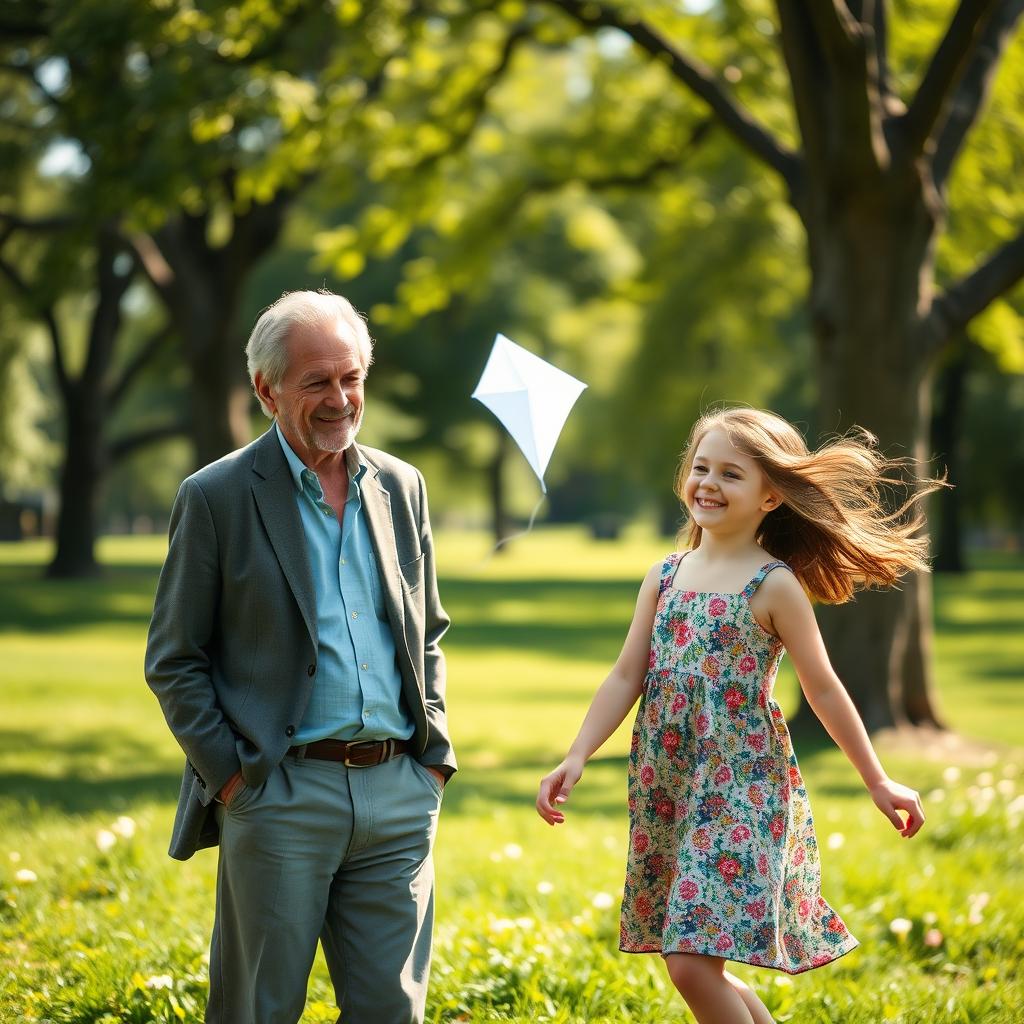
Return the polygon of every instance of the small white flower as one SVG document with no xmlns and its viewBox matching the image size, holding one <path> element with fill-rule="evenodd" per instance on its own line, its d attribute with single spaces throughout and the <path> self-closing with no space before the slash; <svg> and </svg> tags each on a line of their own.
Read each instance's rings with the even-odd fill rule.
<svg viewBox="0 0 1024 1024">
<path fill-rule="evenodd" d="M 990 900 L 990 895 L 986 892 L 968 895 L 969 912 L 967 920 L 971 925 L 980 925 L 983 921 L 983 912 Z"/>
<path fill-rule="evenodd" d="M 946 783 L 952 785 L 959 781 L 961 774 L 960 768 L 955 766 L 948 766 L 943 772 L 943 778 Z"/>
<path fill-rule="evenodd" d="M 12 863 L 16 863 L 20 862 L 21 858 L 20 852 L 16 851 L 11 851 L 9 854 L 9 858 Z"/>
<path fill-rule="evenodd" d="M 509 918 L 495 918 L 489 924 L 489 929 L 492 933 L 497 934 L 512 930 L 516 927 L 515 921 Z"/>
<path fill-rule="evenodd" d="M 111 831 L 107 829 L 101 829 L 97 832 L 95 840 L 97 848 L 103 853 L 109 852 L 117 843 L 117 836 Z"/>
<path fill-rule="evenodd" d="M 988 772 L 983 772 L 978 775 L 976 780 L 979 786 L 988 787 L 992 785 L 994 781 L 992 773 Z"/>
<path fill-rule="evenodd" d="M 34 883 L 39 879 L 36 873 L 30 869 L 26 868 L 22 868 L 17 871 L 15 875 L 15 879 L 19 884 L 26 885 Z"/>
<path fill-rule="evenodd" d="M 130 839 L 135 835 L 137 826 L 135 821 L 131 817 L 122 815 L 118 817 L 111 827 L 111 831 L 122 838 L 126 839 Z"/>
<path fill-rule="evenodd" d="M 929 792 L 926 798 L 925 797 L 927 803 L 937 803 L 945 801 L 946 796 L 945 789 L 937 788 Z"/>
<path fill-rule="evenodd" d="M 845 837 L 843 833 L 835 832 L 829 835 L 827 841 L 827 847 L 831 850 L 838 850 L 845 844 Z"/>
<path fill-rule="evenodd" d="M 550 895 L 554 890 L 554 885 L 550 881 L 542 880 L 537 885 L 537 892 L 543 895 Z"/>
<path fill-rule="evenodd" d="M 505 856 L 510 859 L 518 859 L 522 857 L 523 850 L 521 846 L 515 843 L 507 843 L 503 850 Z"/>
<path fill-rule="evenodd" d="M 1016 787 L 1014 782 L 1010 779 L 1002 779 L 996 784 L 996 789 L 1000 795 L 1008 798 L 1014 795 Z"/>
<path fill-rule="evenodd" d="M 533 929 L 535 925 L 534 919 L 530 917 L 524 916 L 515 919 L 515 924 L 521 931 L 529 931 Z"/>
<path fill-rule="evenodd" d="M 892 920 L 889 925 L 889 930 L 895 935 L 902 940 L 907 936 L 912 929 L 914 923 L 910 920 L 902 917 L 897 917 Z"/>
<path fill-rule="evenodd" d="M 597 892 L 592 899 L 592 905 L 597 909 L 603 910 L 611 908 L 614 903 L 612 896 L 604 892 Z"/>
<path fill-rule="evenodd" d="M 154 975 L 145 980 L 145 988 L 156 990 L 163 989 L 173 989 L 173 978 L 169 975 L 166 974 L 162 975 Z"/>
</svg>

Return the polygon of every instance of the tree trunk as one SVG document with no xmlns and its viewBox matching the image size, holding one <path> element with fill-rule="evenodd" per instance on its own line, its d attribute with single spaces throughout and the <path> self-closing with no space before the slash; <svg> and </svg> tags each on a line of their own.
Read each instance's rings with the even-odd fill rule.
<svg viewBox="0 0 1024 1024">
<path fill-rule="evenodd" d="M 245 364 L 244 335 L 238 322 L 239 304 L 249 275 L 278 238 L 295 192 L 283 189 L 267 204 L 253 204 L 243 213 L 234 210 L 232 235 L 223 246 L 211 243 L 209 225 L 216 199 L 210 198 L 210 206 L 201 214 L 182 214 L 167 222 L 154 236 L 162 261 L 147 261 L 147 271 L 154 282 L 181 339 L 191 376 L 191 437 L 198 468 L 247 443 L 251 438 L 250 410 L 254 407 Z"/>
<path fill-rule="evenodd" d="M 941 510 L 935 546 L 935 571 L 962 574 L 966 569 L 963 548 L 962 498 L 963 490 L 963 465 L 961 457 L 964 403 L 970 367 L 969 343 L 965 337 L 957 340 L 953 355 L 940 372 L 936 388 L 939 399 L 939 407 L 932 421 L 931 434 L 933 451 L 945 467 L 953 487 L 935 495 Z"/>
<path fill-rule="evenodd" d="M 84 363 L 78 379 L 70 377 L 64 368 L 63 343 L 53 318 L 51 330 L 58 370 L 58 389 L 64 406 L 66 433 L 64 462 L 61 470 L 56 552 L 47 570 L 48 577 L 59 578 L 92 576 L 100 572 L 94 551 L 97 531 L 97 500 L 102 476 L 107 468 L 107 452 L 103 435 L 104 416 L 109 412 L 106 382 L 121 324 L 121 303 L 132 276 L 116 272 L 117 259 L 123 248 L 122 241 L 108 224 L 97 228 L 95 239 L 95 273 L 96 303 L 90 319 Z"/>
<path fill-rule="evenodd" d="M 102 428 L 103 411 L 101 391 L 75 386 L 65 398 L 65 414 L 67 430 L 64 458 L 60 476 L 60 502 L 57 523 L 55 556 L 47 568 L 47 576 L 54 578 L 79 578 L 99 575 L 100 567 L 95 557 L 98 499 L 104 467 Z"/>
<path fill-rule="evenodd" d="M 496 429 L 497 441 L 494 457 L 488 467 L 489 494 L 491 507 L 491 524 L 495 547 L 495 553 L 503 553 L 505 549 L 504 541 L 511 535 L 504 478 L 504 468 L 509 449 L 508 436 L 504 429 L 500 427 Z"/>
<path fill-rule="evenodd" d="M 819 426 L 826 435 L 843 432 L 856 424 L 869 427 L 886 456 L 917 459 L 916 473 L 926 474 L 930 392 L 929 357 L 919 343 L 918 309 L 930 296 L 934 219 L 922 204 L 909 204 L 902 189 L 889 202 L 883 185 L 879 183 L 860 201 L 847 195 L 840 210 L 805 218 L 811 250 L 812 286 L 811 303 L 818 358 Z M 851 604 L 819 609 L 819 623 L 834 668 L 848 690 L 869 731 L 912 724 L 941 725 L 933 703 L 930 670 L 931 622 L 931 576 L 904 579 L 899 590 L 860 592 Z M 813 713 L 803 701 L 792 724 L 799 729 L 814 726 Z"/>
<path fill-rule="evenodd" d="M 201 336 L 193 335 L 193 343 L 188 346 L 191 392 L 190 435 L 194 450 L 194 464 L 199 468 L 248 443 L 252 435 L 250 416 L 252 401 L 244 360 L 244 344 L 228 325 L 207 325 Z M 197 312 L 201 304 L 197 303 L 193 312 Z"/>
</svg>

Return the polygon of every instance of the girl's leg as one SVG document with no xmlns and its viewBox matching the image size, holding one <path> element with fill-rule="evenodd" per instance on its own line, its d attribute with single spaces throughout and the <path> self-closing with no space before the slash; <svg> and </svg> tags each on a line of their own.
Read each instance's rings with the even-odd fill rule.
<svg viewBox="0 0 1024 1024">
<path fill-rule="evenodd" d="M 723 958 L 687 953 L 672 953 L 665 956 L 666 965 L 671 980 L 684 999 L 699 1024 L 762 1024 L 763 1018 L 754 1017 L 741 993 L 733 982 L 737 980 L 725 975 Z"/>
<path fill-rule="evenodd" d="M 776 1024 L 767 1008 L 752 989 L 737 977 L 726 971 L 724 975 L 726 980 L 738 993 L 742 999 L 755 1024 Z"/>
</svg>

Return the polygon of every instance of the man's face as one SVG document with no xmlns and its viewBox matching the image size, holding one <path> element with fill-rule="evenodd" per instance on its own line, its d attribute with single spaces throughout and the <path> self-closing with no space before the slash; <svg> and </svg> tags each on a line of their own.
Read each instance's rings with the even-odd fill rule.
<svg viewBox="0 0 1024 1024">
<path fill-rule="evenodd" d="M 288 367 L 280 384 L 272 389 L 259 374 L 256 383 L 261 396 L 275 414 L 286 438 L 300 457 L 322 453 L 341 453 L 353 443 L 363 417 L 365 370 L 361 363 L 357 346 L 350 338 L 345 323 L 338 321 L 292 329 L 287 339 Z"/>
</svg>

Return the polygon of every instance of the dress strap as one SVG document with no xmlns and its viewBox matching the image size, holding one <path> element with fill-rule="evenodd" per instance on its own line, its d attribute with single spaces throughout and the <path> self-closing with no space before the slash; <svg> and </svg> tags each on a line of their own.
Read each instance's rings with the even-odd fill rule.
<svg viewBox="0 0 1024 1024">
<path fill-rule="evenodd" d="M 672 552 L 664 561 L 661 574 L 659 588 L 659 596 L 663 594 L 671 584 L 674 577 L 677 566 L 683 555 L 678 552 Z"/>
<path fill-rule="evenodd" d="M 785 562 L 779 561 L 773 561 L 761 567 L 750 582 L 746 585 L 741 594 L 748 600 L 752 597 L 767 575 L 773 570 L 780 567 L 792 572 L 792 570 Z"/>
</svg>

